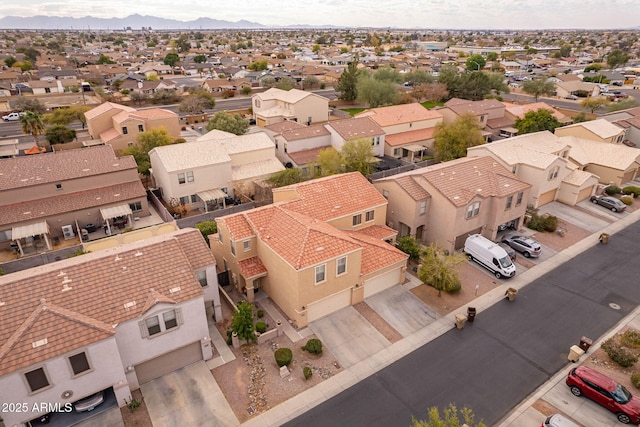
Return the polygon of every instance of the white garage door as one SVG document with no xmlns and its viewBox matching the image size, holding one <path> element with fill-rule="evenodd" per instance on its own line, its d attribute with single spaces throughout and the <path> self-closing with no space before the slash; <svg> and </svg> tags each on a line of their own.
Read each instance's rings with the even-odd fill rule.
<svg viewBox="0 0 640 427">
<path fill-rule="evenodd" d="M 308 323 L 323 317 L 340 309 L 351 305 L 351 289 L 349 288 L 309 305 L 307 311 Z"/>
<path fill-rule="evenodd" d="M 142 384 L 203 359 L 200 342 L 198 341 L 148 361 L 135 366 L 135 370 L 139 384 Z"/>
<path fill-rule="evenodd" d="M 378 276 L 365 281 L 364 286 L 364 298 L 366 298 L 391 287 L 399 283 L 400 277 L 400 269 L 395 269 L 388 272 L 382 274 Z"/>
</svg>

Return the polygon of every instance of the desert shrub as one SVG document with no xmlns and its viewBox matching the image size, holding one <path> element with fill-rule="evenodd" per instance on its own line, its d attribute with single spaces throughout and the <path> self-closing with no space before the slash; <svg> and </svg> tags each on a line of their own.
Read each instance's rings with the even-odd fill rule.
<svg viewBox="0 0 640 427">
<path fill-rule="evenodd" d="M 620 337 L 620 342 L 623 346 L 636 349 L 640 349 L 640 331 L 635 330 L 631 329 L 624 332 Z"/>
<path fill-rule="evenodd" d="M 621 202 L 622 202 L 626 205 L 629 206 L 633 204 L 633 196 L 629 195 L 625 195 L 620 198 Z"/>
<path fill-rule="evenodd" d="M 626 348 L 617 343 L 614 339 L 610 338 L 604 342 L 601 346 L 610 358 L 612 360 L 621 366 L 626 368 L 634 365 L 637 361 L 637 356 L 631 352 Z"/>
<path fill-rule="evenodd" d="M 126 406 L 127 406 L 130 411 L 133 411 L 139 407 L 140 407 L 141 403 L 141 402 L 134 398 L 131 399 L 133 400 L 128 401 L 125 399 Z"/>
<path fill-rule="evenodd" d="M 631 195 L 635 198 L 637 198 L 640 194 L 640 187 L 634 186 L 627 186 L 621 189 L 622 193 L 627 195 Z"/>
<path fill-rule="evenodd" d="M 634 386 L 635 387 L 640 389 L 640 373 L 633 373 L 631 376 L 631 381 Z"/>
<path fill-rule="evenodd" d="M 312 370 L 309 366 L 305 366 L 303 369 L 303 374 L 304 376 L 307 380 L 311 378 L 312 374 Z"/>
<path fill-rule="evenodd" d="M 606 194 L 611 195 L 620 194 L 622 191 L 620 187 L 613 185 L 606 187 L 605 190 L 604 190 Z"/>
<path fill-rule="evenodd" d="M 552 215 L 546 216 L 541 216 L 535 213 L 531 213 L 531 218 L 527 224 L 527 227 L 533 230 L 544 232 L 553 232 L 557 229 L 558 221 L 557 217 Z"/>
<path fill-rule="evenodd" d="M 264 316 L 264 311 L 261 309 L 257 311 L 257 317 L 259 318 L 263 318 Z"/>
<path fill-rule="evenodd" d="M 558 218 L 555 216 L 551 215 L 544 218 L 544 231 L 551 232 L 555 232 L 557 228 L 558 224 Z"/>
<path fill-rule="evenodd" d="M 316 338 L 312 338 L 307 341 L 306 345 L 302 347 L 302 349 L 312 354 L 318 355 L 322 353 L 322 344 L 321 340 Z"/>
<path fill-rule="evenodd" d="M 256 323 L 255 328 L 257 332 L 262 333 L 266 332 L 267 328 L 267 324 L 264 322 L 260 321 Z"/>
<path fill-rule="evenodd" d="M 290 364 L 292 360 L 293 356 L 291 349 L 287 348 L 278 348 L 275 352 L 274 354 L 276 362 L 278 366 L 279 367 L 286 366 Z"/>
<path fill-rule="evenodd" d="M 228 345 L 232 345 L 232 330 L 227 330 L 227 335 L 226 344 Z"/>
</svg>

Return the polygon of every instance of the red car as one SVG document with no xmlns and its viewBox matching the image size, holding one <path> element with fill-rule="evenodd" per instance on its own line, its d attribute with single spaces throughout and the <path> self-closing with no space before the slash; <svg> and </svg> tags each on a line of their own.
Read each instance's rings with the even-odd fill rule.
<svg viewBox="0 0 640 427">
<path fill-rule="evenodd" d="M 634 396 L 623 386 L 607 376 L 587 367 L 580 366 L 570 371 L 566 380 L 566 384 L 570 387 L 571 393 L 577 396 L 585 396 L 616 414 L 619 421 L 625 424 L 640 424 L 640 398 Z"/>
</svg>

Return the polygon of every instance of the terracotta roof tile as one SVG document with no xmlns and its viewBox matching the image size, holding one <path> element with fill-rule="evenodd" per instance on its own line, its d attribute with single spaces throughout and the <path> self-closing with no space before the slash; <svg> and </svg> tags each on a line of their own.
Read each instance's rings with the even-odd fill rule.
<svg viewBox="0 0 640 427">
<path fill-rule="evenodd" d="M 268 271 L 262 262 L 259 257 L 255 256 L 250 258 L 239 261 L 238 263 L 242 276 L 246 279 L 250 279 L 261 275 L 265 275 Z"/>
<path fill-rule="evenodd" d="M 356 139 L 357 138 L 368 138 L 385 134 L 384 130 L 374 121 L 368 117 L 362 117 L 360 118 L 355 118 L 332 121 L 326 124 L 326 126 L 334 129 L 340 136 L 346 140 Z"/>
<path fill-rule="evenodd" d="M 430 128 L 420 129 L 388 135 L 385 138 L 385 144 L 394 147 L 403 145 L 431 140 L 434 138 L 435 128 Z"/>
<path fill-rule="evenodd" d="M 363 117 L 367 116 L 372 118 L 379 126 L 384 127 L 427 120 L 442 119 L 442 114 L 435 110 L 428 110 L 418 103 L 411 103 L 385 107 L 375 108 L 361 112 L 355 117 Z"/>
<path fill-rule="evenodd" d="M 306 127 L 305 125 L 294 121 L 285 120 L 285 121 L 280 122 L 264 126 L 265 128 L 277 133 L 282 133 L 289 130 L 297 129 L 301 129 Z"/>
<path fill-rule="evenodd" d="M 330 132 L 322 124 L 318 124 L 305 127 L 288 130 L 282 132 L 282 137 L 288 141 L 293 141 L 321 136 L 329 136 Z"/>
<path fill-rule="evenodd" d="M 316 161 L 318 156 L 320 152 L 331 147 L 320 147 L 301 151 L 293 152 L 288 152 L 289 157 L 294 161 L 296 165 L 301 166 L 311 163 Z"/>
<path fill-rule="evenodd" d="M 382 240 L 386 239 L 391 238 L 397 235 L 398 231 L 384 225 L 373 225 L 368 227 L 358 230 L 359 233 Z"/>
<path fill-rule="evenodd" d="M 352 231 L 345 232 L 354 239 L 362 248 L 361 274 L 366 275 L 378 270 L 380 270 L 397 263 L 408 260 L 408 255 L 389 244 L 376 238 L 360 232 Z"/>
<path fill-rule="evenodd" d="M 401 176 L 396 180 L 399 186 L 416 201 L 423 200 L 431 197 L 428 191 L 417 182 L 415 176 Z"/>
</svg>

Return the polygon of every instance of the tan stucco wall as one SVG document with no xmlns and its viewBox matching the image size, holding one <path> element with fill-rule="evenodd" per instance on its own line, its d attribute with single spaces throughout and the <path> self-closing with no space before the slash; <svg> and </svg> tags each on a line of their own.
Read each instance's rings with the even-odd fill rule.
<svg viewBox="0 0 640 427">
<path fill-rule="evenodd" d="M 427 228 L 430 199 L 423 199 L 426 204 L 424 214 L 419 214 L 420 201 L 416 201 L 394 181 L 377 181 L 372 183 L 381 194 L 386 190 L 388 194 L 387 220 L 387 224 L 391 227 L 399 231 L 399 223 L 401 222 L 411 228 L 411 235 L 415 236 L 421 240 L 424 236 L 416 236 L 416 232 L 417 228 L 423 225 Z"/>
<path fill-rule="evenodd" d="M 624 129 L 617 135 L 613 137 L 609 138 L 602 138 L 585 128 L 581 126 L 572 126 L 567 128 L 559 127 L 553 133 L 559 137 L 564 136 L 574 136 L 580 138 L 596 141 L 606 142 L 611 143 L 615 143 L 618 136 L 624 134 Z"/>
<path fill-rule="evenodd" d="M 386 221 L 386 203 L 385 205 L 381 205 L 374 208 L 359 212 L 354 212 L 346 216 L 328 220 L 327 223 L 338 229 L 360 230 L 372 225 L 385 225 Z M 374 210 L 374 220 L 366 222 L 366 212 L 370 210 Z M 361 214 L 361 222 L 359 225 L 353 226 L 353 216 L 358 214 Z"/>
<path fill-rule="evenodd" d="M 439 123 L 443 121 L 441 118 L 434 118 L 436 119 L 422 120 L 411 123 L 403 123 L 394 125 L 386 126 L 383 129 L 387 135 L 391 135 L 399 133 L 404 132 L 435 127 Z"/>
<path fill-rule="evenodd" d="M 594 164 L 590 164 L 583 169 L 583 170 L 587 171 L 596 175 L 599 177 L 599 182 L 605 184 L 613 184 L 619 186 L 622 184 L 622 179 L 625 173 L 637 168 L 637 164 L 631 167 L 624 171 L 607 167 L 600 165 Z"/>
</svg>

